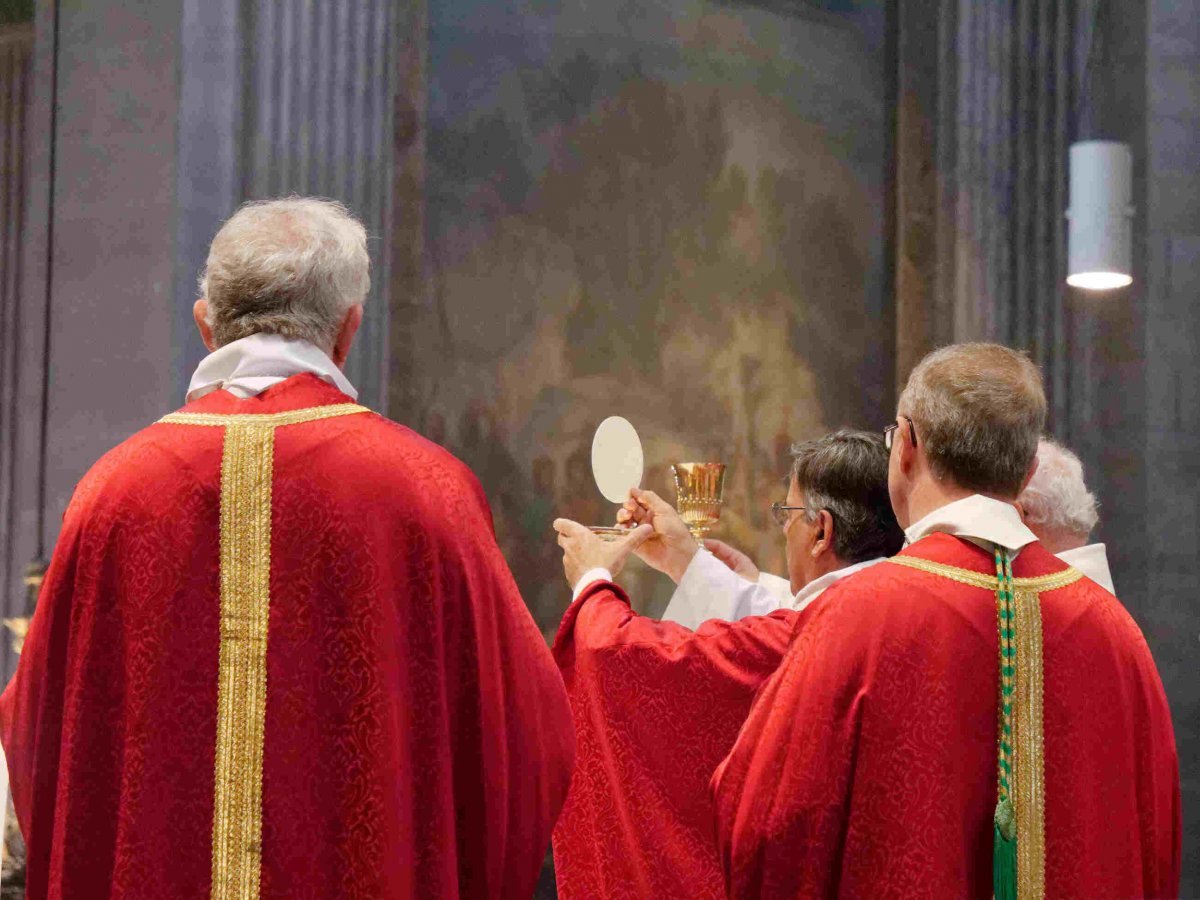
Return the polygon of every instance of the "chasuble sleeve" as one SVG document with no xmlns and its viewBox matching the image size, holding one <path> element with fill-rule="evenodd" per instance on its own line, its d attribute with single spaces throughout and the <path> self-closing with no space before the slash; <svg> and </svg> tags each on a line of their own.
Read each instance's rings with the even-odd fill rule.
<svg viewBox="0 0 1200 900">
<path fill-rule="evenodd" d="M 798 614 L 788 611 L 731 622 L 710 621 L 694 632 L 672 622 L 661 622 L 634 614 L 624 593 L 610 582 L 591 585 L 567 611 L 554 643 L 554 655 L 563 673 L 574 714 L 578 748 L 576 773 L 554 837 L 556 869 L 561 898 L 590 898 L 672 896 L 721 897 L 723 890 L 713 839 L 713 816 L 706 786 L 713 769 L 732 744 L 757 688 L 781 660 Z"/>
</svg>

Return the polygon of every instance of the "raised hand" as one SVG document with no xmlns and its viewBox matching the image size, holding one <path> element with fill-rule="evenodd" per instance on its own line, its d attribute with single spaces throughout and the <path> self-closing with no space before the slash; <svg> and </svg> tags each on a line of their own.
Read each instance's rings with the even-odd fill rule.
<svg viewBox="0 0 1200 900">
<path fill-rule="evenodd" d="M 616 542 L 603 541 L 586 527 L 569 519 L 558 518 L 552 524 L 558 535 L 557 542 L 563 549 L 563 567 L 568 582 L 573 588 L 582 576 L 592 569 L 605 568 L 615 577 L 623 568 L 629 557 L 641 544 L 653 535 L 653 529 L 648 526 L 640 526 L 632 530 L 629 535 Z"/>
<path fill-rule="evenodd" d="M 649 525 L 653 527 L 653 537 L 641 544 L 635 552 L 645 562 L 653 568 L 667 575 L 678 584 L 699 546 L 674 508 L 655 493 L 635 488 L 631 490 L 630 498 L 618 512 L 617 519 L 620 524 Z"/>
<path fill-rule="evenodd" d="M 704 539 L 704 546 L 715 557 L 738 575 L 750 581 L 757 581 L 759 576 L 759 570 L 752 560 L 743 552 L 717 539 Z"/>
</svg>

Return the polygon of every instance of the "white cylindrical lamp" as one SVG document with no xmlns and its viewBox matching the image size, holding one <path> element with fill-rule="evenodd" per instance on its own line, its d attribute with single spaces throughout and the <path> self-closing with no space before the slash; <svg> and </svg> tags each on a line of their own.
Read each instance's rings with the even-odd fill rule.
<svg viewBox="0 0 1200 900">
<path fill-rule="evenodd" d="M 1128 144 L 1112 141 L 1092 140 L 1072 144 L 1069 153 L 1068 270 L 1067 282 L 1072 286 L 1092 290 L 1108 290 L 1132 284 L 1132 154 Z"/>
</svg>

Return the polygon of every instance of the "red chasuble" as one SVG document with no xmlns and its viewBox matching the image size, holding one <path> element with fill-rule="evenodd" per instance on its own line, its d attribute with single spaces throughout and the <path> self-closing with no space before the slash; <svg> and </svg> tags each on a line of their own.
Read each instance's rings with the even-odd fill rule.
<svg viewBox="0 0 1200 900">
<path fill-rule="evenodd" d="M 997 796 L 998 633 L 995 591 L 982 585 L 996 575 L 992 556 L 969 542 L 937 533 L 912 545 L 900 556 L 833 587 L 814 603 L 814 613 L 759 696 L 733 750 L 713 778 L 722 860 L 730 897 L 991 897 L 993 817 Z M 1046 897 L 1176 896 L 1180 872 L 1180 798 L 1176 750 L 1166 698 L 1151 655 L 1136 624 L 1113 595 L 1067 568 L 1037 543 L 1024 548 L 1013 564 L 1016 591 L 1038 592 L 1042 614 L 1044 677 L 1044 880 Z"/>
<path fill-rule="evenodd" d="M 553 647 L 570 696 L 577 737 L 577 763 L 568 798 L 553 835 L 558 894 L 565 900 L 602 900 L 606 898 L 719 898 L 725 892 L 715 842 L 713 812 L 707 786 L 713 770 L 732 746 L 757 689 L 781 661 L 795 623 L 802 615 L 790 610 L 733 622 L 709 621 L 694 632 L 675 623 L 652 620 L 633 613 L 624 592 L 609 582 L 598 582 L 586 589 L 567 611 Z"/>
<path fill-rule="evenodd" d="M 244 401 L 218 390 L 148 428 L 107 454 L 81 482 L 72 500 L 14 679 L 0 700 L 0 725 L 17 813 L 28 844 L 28 897 L 233 897 L 530 897 L 568 784 L 574 751 L 570 712 L 560 676 L 495 544 L 489 509 L 475 476 L 451 455 L 407 429 L 354 405 L 336 389 L 305 373 Z"/>
</svg>

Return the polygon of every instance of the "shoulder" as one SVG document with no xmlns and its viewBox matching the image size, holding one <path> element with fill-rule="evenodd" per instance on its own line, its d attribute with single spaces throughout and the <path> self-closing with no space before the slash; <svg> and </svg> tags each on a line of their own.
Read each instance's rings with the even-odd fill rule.
<svg viewBox="0 0 1200 900">
<path fill-rule="evenodd" d="M 335 473 L 346 491 L 385 492 L 400 505 L 424 506 L 426 500 L 442 507 L 466 503 L 487 510 L 487 500 L 478 479 L 469 467 L 447 450 L 405 426 L 376 413 L 367 413 L 329 419 L 303 426 L 293 434 L 295 443 L 281 436 L 276 437 L 276 448 L 291 447 L 291 452 L 284 455 L 277 452 L 277 473 L 293 462 L 299 475 L 311 478 L 318 468 Z"/>
<path fill-rule="evenodd" d="M 932 571 L 915 568 L 900 561 L 905 557 L 893 557 L 840 580 L 818 596 L 809 609 L 811 613 L 802 630 L 816 634 L 824 641 L 842 641 L 853 645 L 904 642 L 915 636 L 937 634 L 948 640 L 976 641 L 986 639 L 994 627 L 994 606 L 986 589 L 952 579 Z"/>
<path fill-rule="evenodd" d="M 398 461 L 406 463 L 408 467 L 402 471 L 410 473 L 414 477 L 431 473 L 461 480 L 465 485 L 475 486 L 479 483 L 472 470 L 448 450 L 405 426 L 375 412 L 348 418 L 349 428 L 358 432 L 373 452 L 371 457 L 359 461 L 364 464 L 385 464 Z M 357 447 L 342 445 L 348 452 L 357 453 Z"/>
<path fill-rule="evenodd" d="M 196 440 L 197 435 L 174 435 L 162 425 L 155 423 L 134 434 L 101 456 L 79 481 L 68 507 L 67 514 L 105 502 L 133 499 L 141 495 L 151 496 L 161 501 L 165 493 L 193 488 L 205 480 L 202 458 L 208 455 L 218 464 L 215 478 L 219 478 L 220 436 L 215 430 L 202 429 L 211 433 L 211 441 Z"/>
</svg>

